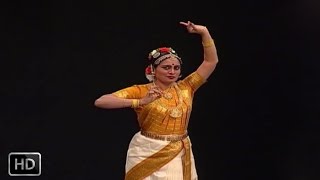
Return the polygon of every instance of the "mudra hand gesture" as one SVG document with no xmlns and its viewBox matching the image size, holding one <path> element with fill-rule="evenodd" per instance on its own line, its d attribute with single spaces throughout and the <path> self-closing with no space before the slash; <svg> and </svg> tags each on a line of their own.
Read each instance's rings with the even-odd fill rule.
<svg viewBox="0 0 320 180">
<path fill-rule="evenodd" d="M 179 23 L 183 25 L 188 29 L 186 30 L 190 33 L 200 34 L 200 35 L 208 31 L 209 30 L 205 27 L 207 26 L 197 25 L 195 24 L 190 21 L 186 22 L 181 22 Z"/>
<path fill-rule="evenodd" d="M 156 86 L 152 86 L 149 90 L 145 97 L 144 97 L 140 100 L 140 104 L 144 105 L 147 104 L 148 104 L 161 97 L 162 95 L 162 91 Z"/>
</svg>

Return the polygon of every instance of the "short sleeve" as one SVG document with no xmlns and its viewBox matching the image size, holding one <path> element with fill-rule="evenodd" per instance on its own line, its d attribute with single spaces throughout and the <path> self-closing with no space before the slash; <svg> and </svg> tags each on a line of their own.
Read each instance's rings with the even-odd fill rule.
<svg viewBox="0 0 320 180">
<path fill-rule="evenodd" d="M 112 93 L 114 95 L 118 97 L 123 98 L 130 99 L 141 98 L 142 94 L 141 96 L 141 89 L 138 85 L 134 85 L 123 89 L 121 89 Z"/>
<path fill-rule="evenodd" d="M 207 81 L 202 77 L 201 77 L 196 71 L 192 73 L 182 80 L 183 82 L 184 83 L 188 85 L 193 91 L 194 92 Z"/>
</svg>

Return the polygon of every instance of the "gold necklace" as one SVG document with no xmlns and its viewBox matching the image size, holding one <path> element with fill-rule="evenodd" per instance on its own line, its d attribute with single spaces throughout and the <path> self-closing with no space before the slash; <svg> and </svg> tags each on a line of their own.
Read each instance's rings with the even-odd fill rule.
<svg viewBox="0 0 320 180">
<path fill-rule="evenodd" d="M 172 87 L 171 85 L 169 88 L 161 92 L 163 93 L 162 96 L 167 99 L 168 99 L 168 100 L 173 98 L 172 92 L 171 94 L 169 91 Z M 153 81 L 153 85 L 156 86 L 156 85 Z"/>
<path fill-rule="evenodd" d="M 177 85 L 175 84 L 174 83 L 174 87 L 178 96 L 178 102 L 176 106 L 174 107 L 169 107 L 166 105 L 162 103 L 161 102 L 161 98 L 156 100 L 157 104 L 161 106 L 162 108 L 167 109 L 167 112 L 168 110 L 170 116 L 174 118 L 178 118 L 182 116 L 183 111 L 182 110 L 183 99 L 182 96 L 181 91 Z M 174 96 L 169 92 L 168 92 L 165 94 L 169 94 L 170 99 Z M 165 97 L 165 95 L 162 96 L 167 99 L 169 99 Z"/>
<path fill-rule="evenodd" d="M 163 97 L 167 99 L 172 99 L 173 95 L 169 92 L 164 92 Z"/>
</svg>

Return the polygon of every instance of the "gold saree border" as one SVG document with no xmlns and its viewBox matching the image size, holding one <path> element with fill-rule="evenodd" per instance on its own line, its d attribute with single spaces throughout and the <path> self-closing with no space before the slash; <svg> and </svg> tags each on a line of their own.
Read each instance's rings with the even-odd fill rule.
<svg viewBox="0 0 320 180">
<path fill-rule="evenodd" d="M 188 138 L 186 138 L 182 141 L 184 146 L 185 151 L 185 155 L 184 153 L 182 161 L 183 163 L 183 179 L 186 180 L 191 180 L 191 149 L 190 151 L 191 147 L 190 142 Z"/>
<path fill-rule="evenodd" d="M 175 142 L 171 142 L 163 148 L 156 153 L 145 159 L 141 162 L 136 165 L 127 172 L 125 176 L 125 180 L 142 180 L 150 175 L 154 172 L 158 170 L 166 164 L 168 163 L 180 153 L 183 148 L 184 148 L 186 153 L 183 157 L 183 166 L 184 180 L 190 180 L 191 178 L 191 171 L 190 150 L 190 145 L 189 140 L 190 139 L 186 138 L 184 140 Z"/>
</svg>

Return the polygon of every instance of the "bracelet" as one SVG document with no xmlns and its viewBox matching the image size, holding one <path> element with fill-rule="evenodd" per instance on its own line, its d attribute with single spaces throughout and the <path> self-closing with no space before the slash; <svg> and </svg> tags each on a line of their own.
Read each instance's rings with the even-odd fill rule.
<svg viewBox="0 0 320 180">
<path fill-rule="evenodd" d="M 214 45 L 214 41 L 212 38 L 211 40 L 206 42 L 202 42 L 203 47 L 205 48 L 212 47 Z"/>
<path fill-rule="evenodd" d="M 139 107 L 139 102 L 140 104 L 139 99 L 133 99 L 132 101 L 131 108 L 135 108 Z"/>
</svg>

